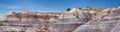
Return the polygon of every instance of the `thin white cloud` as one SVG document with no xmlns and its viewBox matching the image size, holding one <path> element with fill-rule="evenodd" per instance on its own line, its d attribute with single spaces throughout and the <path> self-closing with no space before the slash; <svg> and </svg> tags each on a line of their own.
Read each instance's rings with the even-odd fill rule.
<svg viewBox="0 0 120 32">
<path fill-rule="evenodd" d="M 39 11 L 42 12 L 40 11 L 45 12 L 52 12 L 57 11 L 57 10 L 50 8 L 42 6 L 32 6 L 25 8 L 32 11 Z"/>
<path fill-rule="evenodd" d="M 0 6 L 6 6 L 4 4 L 0 4 Z"/>
<path fill-rule="evenodd" d="M 56 9 L 46 7 L 42 6 L 15 6 L 5 5 L 1 4 L 0 6 L 5 7 L 3 8 L 9 9 L 13 11 L 14 11 L 18 12 L 16 11 L 21 10 L 19 11 L 24 10 L 37 11 L 39 11 L 42 12 L 40 11 L 45 12 L 58 12 L 56 11 L 61 12 Z"/>
<path fill-rule="evenodd" d="M 21 8 L 21 6 L 4 6 L 7 8 L 12 8 L 10 9 L 15 8 Z"/>
<path fill-rule="evenodd" d="M 13 8 L 21 8 L 21 6 L 11 6 L 13 5 L 9 6 L 11 5 L 0 4 L 1 7 L 10 9 Z"/>
</svg>

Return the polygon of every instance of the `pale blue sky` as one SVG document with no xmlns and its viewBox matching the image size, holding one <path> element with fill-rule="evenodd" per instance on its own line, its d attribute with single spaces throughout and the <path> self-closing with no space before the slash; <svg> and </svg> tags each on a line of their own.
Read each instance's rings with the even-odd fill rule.
<svg viewBox="0 0 120 32">
<path fill-rule="evenodd" d="M 115 6 L 115 7 L 120 6 L 120 0 L 0 0 L 0 16 L 2 16 L 11 11 L 15 11 L 18 12 L 22 10 L 35 11 L 39 11 L 52 12 L 62 12 L 66 10 L 66 8 L 70 8 L 79 7 L 84 8 L 88 6 L 90 6 L 98 8 L 106 8 L 110 7 Z"/>
</svg>

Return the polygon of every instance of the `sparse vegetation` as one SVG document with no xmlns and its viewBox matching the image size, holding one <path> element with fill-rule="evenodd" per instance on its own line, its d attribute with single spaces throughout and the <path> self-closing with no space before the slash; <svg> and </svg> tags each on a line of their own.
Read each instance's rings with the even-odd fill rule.
<svg viewBox="0 0 120 32">
<path fill-rule="evenodd" d="M 68 8 L 67 7 L 66 11 L 70 11 L 72 9 Z"/>
</svg>

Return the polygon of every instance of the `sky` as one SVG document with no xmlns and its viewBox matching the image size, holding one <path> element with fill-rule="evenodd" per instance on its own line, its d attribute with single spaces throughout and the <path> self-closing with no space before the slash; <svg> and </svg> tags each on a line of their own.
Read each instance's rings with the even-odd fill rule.
<svg viewBox="0 0 120 32">
<path fill-rule="evenodd" d="M 120 0 L 0 0 L 0 16 L 2 16 L 10 12 L 11 11 L 19 12 L 23 10 L 27 10 L 32 12 L 36 11 L 41 12 L 64 12 L 67 8 L 71 8 L 71 9 L 75 7 L 79 7 L 84 8 L 88 6 L 94 7 L 97 8 L 105 8 L 112 7 L 116 7 L 120 6 Z"/>
</svg>

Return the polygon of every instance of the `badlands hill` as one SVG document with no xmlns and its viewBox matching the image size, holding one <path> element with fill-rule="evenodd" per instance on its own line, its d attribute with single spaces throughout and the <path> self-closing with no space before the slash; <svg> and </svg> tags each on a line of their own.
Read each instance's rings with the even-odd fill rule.
<svg viewBox="0 0 120 32">
<path fill-rule="evenodd" d="M 32 12 L 24 10 L 20 12 L 16 13 L 18 12 L 12 12 L 8 13 L 4 16 L 5 17 L 1 19 L 4 19 L 0 21 L 0 30 L 1 28 L 0 32 L 3 31 L 12 31 L 17 32 L 15 31 L 30 32 L 118 32 L 120 31 L 119 28 L 120 24 L 119 26 L 120 21 L 119 23 L 120 19 L 120 7 L 114 8 L 104 8 L 106 9 L 98 8 L 92 8 L 88 7 L 90 8 L 85 8 L 79 9 L 81 8 L 74 8 L 69 10 L 71 11 L 59 12 L 61 13 L 55 12 Z"/>
</svg>

